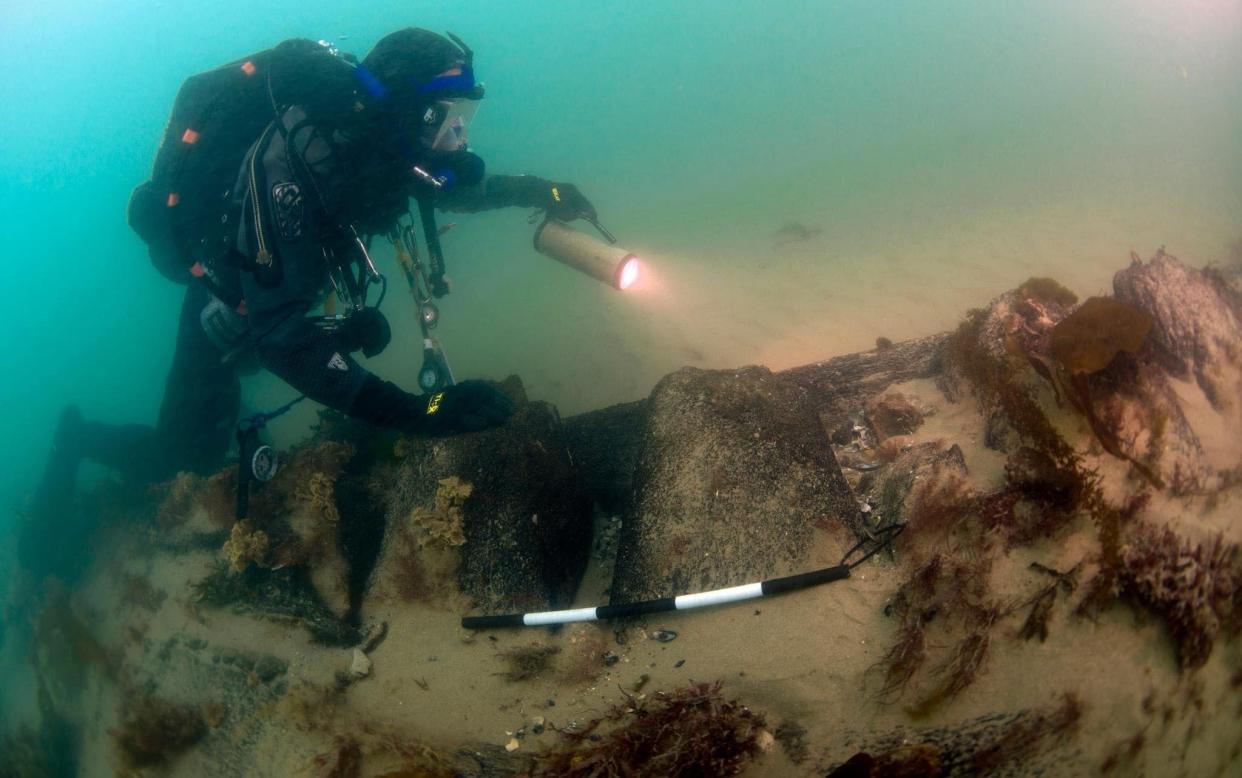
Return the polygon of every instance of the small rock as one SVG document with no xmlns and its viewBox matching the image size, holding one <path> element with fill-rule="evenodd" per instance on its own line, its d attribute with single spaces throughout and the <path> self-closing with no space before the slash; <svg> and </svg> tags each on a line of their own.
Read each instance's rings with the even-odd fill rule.
<svg viewBox="0 0 1242 778">
<path fill-rule="evenodd" d="M 616 665 L 620 660 L 620 656 L 610 651 L 603 653 L 603 662 L 605 666 L 611 666 Z"/>
<path fill-rule="evenodd" d="M 361 678 L 370 675 L 372 667 L 372 662 L 368 656 L 360 650 L 355 648 L 352 655 L 352 659 L 349 672 L 352 677 Z"/>
<path fill-rule="evenodd" d="M 659 642 L 666 643 L 671 642 L 678 637 L 678 633 L 673 630 L 661 629 L 652 633 L 650 637 Z"/>
<path fill-rule="evenodd" d="M 545 731 L 546 723 L 545 718 L 540 716 L 538 717 L 534 717 L 530 723 L 530 731 L 536 735 L 541 734 Z"/>
<path fill-rule="evenodd" d="M 675 668 L 679 668 L 683 666 L 684 665 L 686 660 L 684 659 L 679 659 L 674 665 Z"/>
<path fill-rule="evenodd" d="M 766 730 L 761 730 L 756 739 L 756 743 L 760 750 L 766 753 L 771 751 L 774 747 L 776 740 L 773 734 Z"/>
<path fill-rule="evenodd" d="M 511 752 L 518 750 L 520 747 L 520 743 L 516 737 L 511 737 L 505 746 L 506 751 Z"/>
</svg>

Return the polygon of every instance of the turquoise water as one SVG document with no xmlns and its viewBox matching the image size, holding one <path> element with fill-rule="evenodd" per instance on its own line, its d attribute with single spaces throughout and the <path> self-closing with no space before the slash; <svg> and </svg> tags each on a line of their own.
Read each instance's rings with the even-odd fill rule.
<svg viewBox="0 0 1242 778">
<path fill-rule="evenodd" d="M 409 24 L 456 31 L 473 47 L 489 94 L 472 132 L 473 143 L 495 172 L 528 172 L 580 184 L 608 227 L 650 259 L 650 282 L 631 297 L 620 296 L 533 254 L 524 212 L 467 216 L 445 242 L 457 291 L 444 305 L 443 338 L 459 374 L 495 377 L 520 372 L 533 394 L 573 412 L 642 396 L 659 376 L 685 362 L 715 366 L 762 362 L 778 367 L 869 346 L 875 335 L 912 336 L 952 326 L 964 310 L 1033 274 L 1059 274 L 1081 292 L 1102 289 L 1133 247 L 1148 255 L 1160 243 L 1195 263 L 1223 261 L 1242 228 L 1242 9 L 1230 2 L 866 2 L 408 3 L 228 3 L 128 2 L 10 4 L 1 13 L 0 194 L 8 328 L 0 428 L 6 477 L 0 492 L 0 535 L 10 536 L 14 517 L 35 482 L 59 408 L 71 401 L 99 420 L 153 422 L 171 354 L 181 290 L 159 277 L 123 218 L 129 190 L 145 178 L 175 91 L 184 77 L 289 37 L 326 38 L 361 56 L 382 34 Z M 410 387 L 418 359 L 402 294 L 387 304 L 401 333 L 374 369 Z M 294 395 L 271 377 L 258 376 L 245 384 L 250 407 L 271 407 Z M 823 230 L 809 243 L 774 249 L 773 232 L 792 220 Z M 314 413 L 307 407 L 275 428 L 281 443 L 296 441 Z"/>
</svg>

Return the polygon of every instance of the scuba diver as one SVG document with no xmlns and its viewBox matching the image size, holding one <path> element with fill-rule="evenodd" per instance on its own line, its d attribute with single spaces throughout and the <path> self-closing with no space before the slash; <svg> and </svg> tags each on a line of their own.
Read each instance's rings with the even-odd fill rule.
<svg viewBox="0 0 1242 778">
<path fill-rule="evenodd" d="M 446 369 L 432 374 L 423 394 L 409 392 L 367 370 L 354 358 L 357 351 L 370 358 L 384 349 L 392 334 L 383 314 L 366 300 L 369 286 L 387 286 L 367 254 L 373 236 L 391 236 L 400 259 L 418 251 L 414 225 L 420 225 L 431 272 L 406 279 L 436 298 L 448 293 L 434 210 L 471 212 L 511 206 L 544 209 L 552 220 L 595 219 L 595 209 L 577 187 L 532 176 L 485 175 L 484 162 L 466 147 L 466 130 L 484 89 L 475 79 L 472 51 L 458 38 L 408 27 L 382 38 L 361 63 L 321 42 L 297 40 L 191 79 L 181 89 L 150 180 L 136 189 L 129 205 L 129 223 L 147 243 L 156 268 L 187 286 L 178 323 L 175 352 L 156 426 L 106 424 L 85 420 L 75 406 L 63 411 L 43 480 L 34 498 L 31 523 L 56 535 L 54 516 L 67 513 L 79 462 L 87 458 L 119 472 L 123 480 L 137 485 L 166 480 L 180 471 L 209 474 L 223 465 L 240 415 L 240 375 L 248 366 L 266 368 L 306 397 L 358 420 L 416 435 L 447 435 L 501 425 L 515 409 L 508 397 L 484 381 L 453 382 Z M 334 298 L 345 313 L 313 315 Z M 45 555 L 49 546 L 32 535 L 30 553 Z M 417 223 L 409 204 L 418 203 Z"/>
</svg>

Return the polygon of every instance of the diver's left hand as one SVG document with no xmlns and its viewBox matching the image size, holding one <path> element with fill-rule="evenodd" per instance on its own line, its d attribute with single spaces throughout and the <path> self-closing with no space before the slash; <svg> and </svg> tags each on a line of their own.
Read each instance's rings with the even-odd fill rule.
<svg viewBox="0 0 1242 778">
<path fill-rule="evenodd" d="M 370 307 L 356 311 L 350 315 L 346 321 L 344 329 L 345 348 L 352 352 L 361 350 L 366 358 L 371 358 L 381 353 L 388 345 L 391 339 L 391 328 L 385 316 L 376 308 Z"/>
<path fill-rule="evenodd" d="M 594 207 L 591 203 L 581 192 L 577 186 L 571 183 L 551 183 L 548 194 L 548 202 L 546 208 L 549 216 L 560 221 L 571 221 L 578 218 L 584 218 L 594 222 L 598 217 Z"/>
</svg>

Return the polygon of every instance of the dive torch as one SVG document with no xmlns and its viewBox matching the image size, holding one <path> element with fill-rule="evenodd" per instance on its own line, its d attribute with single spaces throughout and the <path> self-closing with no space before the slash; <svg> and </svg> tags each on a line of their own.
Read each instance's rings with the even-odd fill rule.
<svg viewBox="0 0 1242 778">
<path fill-rule="evenodd" d="M 586 218 L 605 238 L 607 242 L 573 229 L 561 222 L 547 217 L 535 232 L 533 243 L 535 250 L 618 290 L 627 290 L 638 280 L 640 262 L 636 255 L 623 248 L 616 246 L 616 240 L 597 220 Z"/>
</svg>

